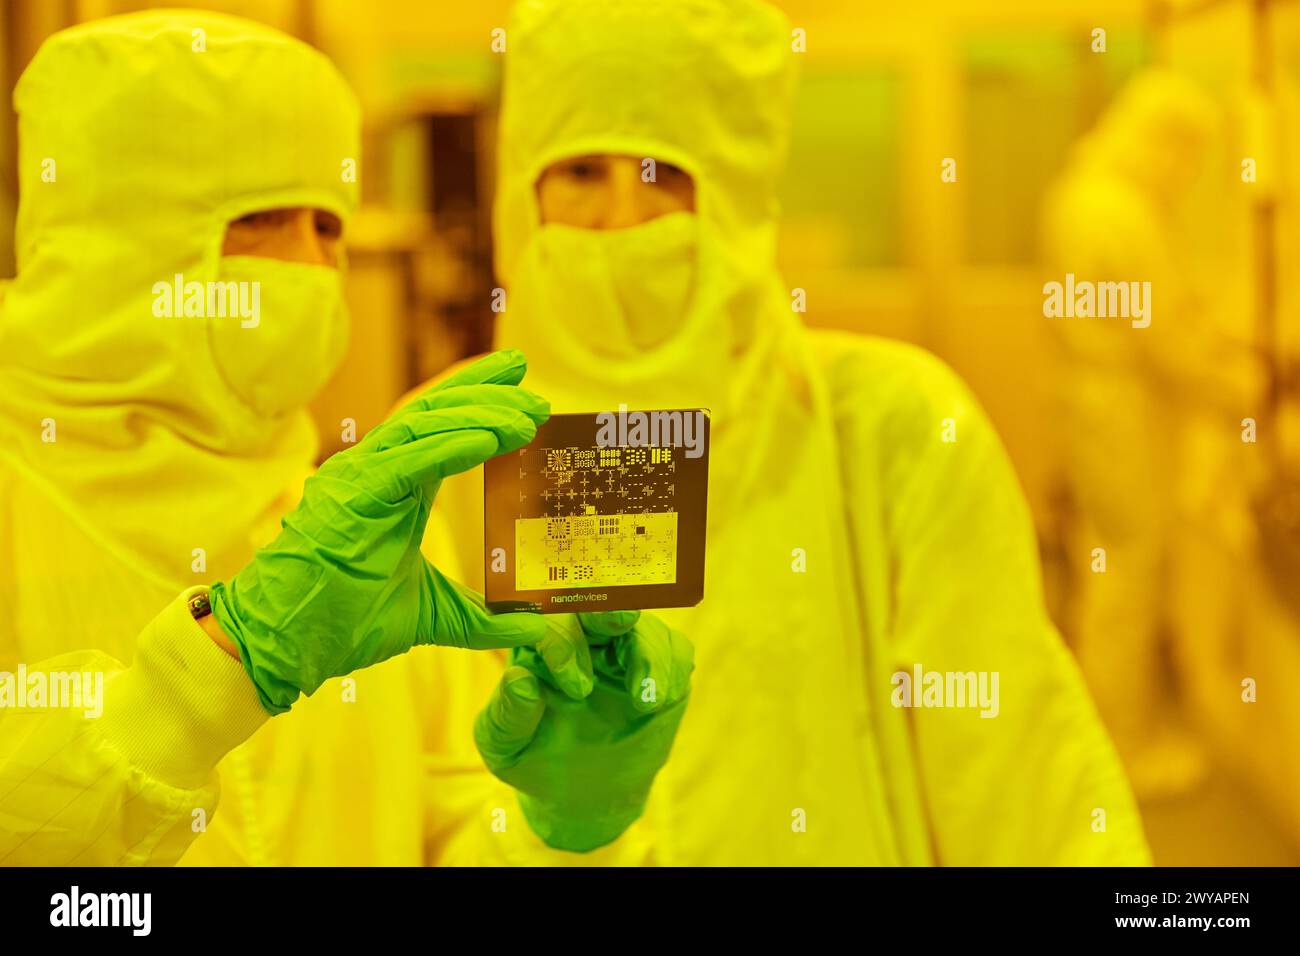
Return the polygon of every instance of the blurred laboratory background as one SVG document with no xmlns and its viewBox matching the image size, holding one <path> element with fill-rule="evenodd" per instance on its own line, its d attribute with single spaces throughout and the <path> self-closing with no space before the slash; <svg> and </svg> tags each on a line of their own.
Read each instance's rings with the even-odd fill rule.
<svg viewBox="0 0 1300 956">
<path fill-rule="evenodd" d="M 807 39 L 784 202 L 781 262 L 789 287 L 807 289 L 807 323 L 905 339 L 937 352 L 970 382 L 1007 444 L 1037 519 L 1050 611 L 1080 662 L 1135 785 L 1157 863 L 1298 865 L 1300 851 L 1300 273 L 1290 267 L 1300 251 L 1300 2 L 1281 0 L 914 0 L 906 5 L 848 0 L 776 0 Z M 261 20 L 310 42 L 335 59 L 363 106 L 362 210 L 348 236 L 353 342 L 347 362 L 314 406 L 325 453 L 340 447 L 339 421 L 350 416 L 362 431 L 380 421 L 403 392 L 491 342 L 493 132 L 502 60 L 492 49 L 492 30 L 506 25 L 509 0 L 233 0 L 187 4 Z M 0 7 L 0 67 L 9 90 L 47 35 L 74 23 L 163 4 L 110 0 L 6 0 Z M 1046 319 L 1043 286 L 1069 272 L 1083 279 L 1156 279 L 1152 327 L 1138 331 L 1123 321 Z M 0 275 L 13 275 L 15 117 L 7 107 L 0 122 Z M 1096 548 L 1105 547 L 1106 573 L 1098 573 Z"/>
</svg>

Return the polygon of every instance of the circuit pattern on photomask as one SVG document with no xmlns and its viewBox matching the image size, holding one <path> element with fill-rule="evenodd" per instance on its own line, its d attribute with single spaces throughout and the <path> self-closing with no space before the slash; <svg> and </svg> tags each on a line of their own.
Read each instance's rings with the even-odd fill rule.
<svg viewBox="0 0 1300 956">
<path fill-rule="evenodd" d="M 520 472 L 520 517 L 516 519 L 516 587 L 522 590 L 675 583 L 677 563 L 676 461 L 672 447 L 542 447 L 526 449 L 517 459 Z"/>
</svg>

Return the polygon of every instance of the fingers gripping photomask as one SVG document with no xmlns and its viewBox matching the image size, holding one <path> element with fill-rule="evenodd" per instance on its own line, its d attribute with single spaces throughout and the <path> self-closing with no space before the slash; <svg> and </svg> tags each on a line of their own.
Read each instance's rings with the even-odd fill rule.
<svg viewBox="0 0 1300 956">
<path fill-rule="evenodd" d="M 489 610 L 552 613 L 694 606 L 703 598 L 707 502 L 709 413 L 703 409 L 629 411 L 623 406 L 616 412 L 554 415 L 540 427 L 533 442 L 515 452 L 489 460 L 484 467 L 486 599 Z"/>
</svg>

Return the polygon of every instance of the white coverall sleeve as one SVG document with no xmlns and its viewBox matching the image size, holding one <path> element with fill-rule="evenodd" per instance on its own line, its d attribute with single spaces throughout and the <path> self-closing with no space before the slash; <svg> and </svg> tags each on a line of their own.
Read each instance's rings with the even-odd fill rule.
<svg viewBox="0 0 1300 956">
<path fill-rule="evenodd" d="M 133 664 L 128 668 L 100 651 L 73 652 L 31 667 L 25 674 L 30 685 L 49 682 L 53 675 L 85 672 L 103 677 L 102 714 L 88 708 L 0 707 L 0 866 L 174 865 L 212 816 L 219 796 L 215 767 L 224 754 L 251 735 L 268 717 L 240 663 L 216 645 L 193 619 L 186 604 L 189 591 L 166 607 L 140 634 Z"/>
<path fill-rule="evenodd" d="M 854 369 L 839 397 L 842 418 L 854 421 L 852 446 L 877 458 L 875 468 L 846 468 L 850 509 L 878 501 L 891 599 L 885 640 L 893 675 L 905 671 L 914 684 L 920 667 L 922 696 L 927 674 L 970 674 L 983 681 L 989 703 L 963 707 L 923 705 L 907 708 L 913 754 L 937 862 L 949 865 L 1117 865 L 1150 863 L 1138 811 L 1118 758 L 1098 716 L 1076 664 L 1047 615 L 1043 599 L 1035 531 L 1012 465 L 984 412 L 959 378 L 942 362 L 919 349 L 898 345 L 888 361 Z"/>
</svg>

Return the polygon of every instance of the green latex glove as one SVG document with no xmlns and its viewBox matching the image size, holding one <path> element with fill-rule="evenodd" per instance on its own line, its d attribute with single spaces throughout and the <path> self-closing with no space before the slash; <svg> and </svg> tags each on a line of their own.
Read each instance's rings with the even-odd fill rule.
<svg viewBox="0 0 1300 956">
<path fill-rule="evenodd" d="M 360 443 L 329 458 L 306 483 L 301 503 L 283 520 L 281 533 L 227 584 L 214 584 L 209 597 L 215 617 L 234 643 L 266 709 L 273 714 L 287 710 L 303 692 L 310 695 L 325 681 L 383 661 L 422 643 L 481 649 L 527 645 L 545 637 L 545 622 L 535 614 L 490 615 L 479 597 L 445 577 L 419 553 L 429 511 L 442 479 L 527 444 L 550 414 L 548 402 L 518 386 L 527 369 L 523 353 L 513 350 L 491 354 L 424 393 L 365 436 Z M 567 676 L 579 664 L 572 660 L 565 675 L 576 687 L 582 680 Z"/>
<path fill-rule="evenodd" d="M 600 614 L 550 617 L 551 639 L 559 632 L 568 640 L 577 633 L 590 644 L 594 686 L 587 698 L 578 700 L 556 690 L 559 683 L 536 648 L 516 648 L 496 690 L 475 724 L 476 743 L 488 769 L 518 791 L 521 808 L 532 829 L 553 849 L 586 852 L 613 841 L 643 812 L 654 777 L 667 759 L 687 704 L 694 653 L 692 643 L 656 618 L 636 612 L 609 612 Z"/>
</svg>

